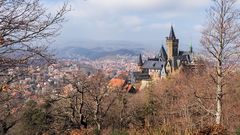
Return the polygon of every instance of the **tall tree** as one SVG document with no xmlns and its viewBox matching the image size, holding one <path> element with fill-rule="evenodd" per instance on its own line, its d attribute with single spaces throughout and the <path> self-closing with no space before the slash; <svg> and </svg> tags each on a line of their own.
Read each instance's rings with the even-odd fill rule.
<svg viewBox="0 0 240 135">
<path fill-rule="evenodd" d="M 11 127 L 16 123 L 16 120 L 10 120 L 14 122 L 9 122 L 9 117 L 18 115 L 13 115 L 12 110 L 18 108 L 16 105 L 20 106 L 20 102 L 15 101 L 20 99 L 17 96 L 13 97 L 12 92 L 8 86 L 20 76 L 23 76 L 24 72 L 22 71 L 28 71 L 24 68 L 19 69 L 16 67 L 22 67 L 27 65 L 37 59 L 44 59 L 49 62 L 52 58 L 47 51 L 49 41 L 54 37 L 59 34 L 59 32 L 61 25 L 64 21 L 64 15 L 69 11 L 67 4 L 64 4 L 59 10 L 54 13 L 50 13 L 42 4 L 39 0 L 1 0 L 0 3 L 0 109 L 0 115 L 1 113 L 0 122 L 0 130 L 5 131 L 1 134 L 6 134 Z"/>
<path fill-rule="evenodd" d="M 64 4 L 59 10 L 54 13 L 50 13 L 41 3 L 39 0 L 2 0 L 0 3 L 0 76 L 10 76 L 3 73 L 10 68 L 13 68 L 20 65 L 27 64 L 34 59 L 44 58 L 45 60 L 49 61 L 51 57 L 47 51 L 49 41 L 54 37 L 59 34 L 59 32 L 61 25 L 64 21 L 64 16 L 68 9 L 67 4 Z"/>
<path fill-rule="evenodd" d="M 88 99 L 87 97 L 86 102 L 86 106 L 88 106 L 91 118 L 94 122 L 96 126 L 96 134 L 100 134 L 101 132 L 103 123 L 110 109 L 111 109 L 115 102 L 117 98 L 118 94 L 118 88 L 116 91 L 115 89 L 113 90 L 109 89 L 108 84 L 108 78 L 100 71 L 99 70 L 96 74 L 90 77 L 90 82 L 92 82 L 90 88 L 90 89 L 87 94 Z"/>
<path fill-rule="evenodd" d="M 207 23 L 202 33 L 201 43 L 211 57 L 214 64 L 214 69 L 215 71 L 212 77 L 216 85 L 216 109 L 213 113 L 215 117 L 216 124 L 222 124 L 222 113 L 224 90 L 225 81 L 226 77 L 232 70 L 238 59 L 240 51 L 239 52 L 240 44 L 239 45 L 240 37 L 240 23 L 239 21 L 240 17 L 239 10 L 236 6 L 236 0 L 212 0 L 212 6 L 209 8 L 208 13 Z"/>
</svg>

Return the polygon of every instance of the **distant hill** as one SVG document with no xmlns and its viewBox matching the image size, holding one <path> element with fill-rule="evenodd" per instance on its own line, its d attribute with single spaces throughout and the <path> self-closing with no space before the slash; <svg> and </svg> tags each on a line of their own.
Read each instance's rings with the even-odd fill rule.
<svg viewBox="0 0 240 135">
<path fill-rule="evenodd" d="M 54 46 L 58 48 L 61 47 L 76 47 L 89 48 L 87 49 L 93 48 L 97 48 L 95 49 L 102 48 L 111 50 L 116 49 L 121 49 L 126 48 L 124 49 L 141 48 L 148 48 L 150 47 L 149 44 L 140 43 L 131 41 L 115 40 L 83 40 L 79 39 L 79 40 L 68 41 L 58 42 L 54 43 L 53 47 Z"/>
<path fill-rule="evenodd" d="M 95 59 L 107 57 L 112 56 L 136 56 L 144 50 L 141 48 L 123 49 L 119 48 L 113 49 L 115 48 L 108 48 L 100 47 L 92 48 L 74 47 L 64 47 L 66 48 L 58 49 L 57 52 L 56 56 L 59 58 L 75 59 L 84 58 Z"/>
</svg>

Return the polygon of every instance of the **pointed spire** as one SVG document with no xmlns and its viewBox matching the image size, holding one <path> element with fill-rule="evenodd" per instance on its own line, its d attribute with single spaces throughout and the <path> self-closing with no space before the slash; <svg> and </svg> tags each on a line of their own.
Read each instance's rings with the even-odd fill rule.
<svg viewBox="0 0 240 135">
<path fill-rule="evenodd" d="M 169 39 L 176 39 L 174 31 L 173 26 L 171 26 L 170 34 L 169 35 Z"/>
<path fill-rule="evenodd" d="M 139 57 L 138 66 L 142 66 L 143 65 L 142 56 L 140 53 Z"/>
<path fill-rule="evenodd" d="M 190 53 L 193 53 L 193 49 L 192 42 L 190 44 Z"/>
<path fill-rule="evenodd" d="M 164 47 L 162 44 L 162 46 L 159 53 L 159 60 L 163 61 L 167 61 L 168 57 Z"/>
</svg>

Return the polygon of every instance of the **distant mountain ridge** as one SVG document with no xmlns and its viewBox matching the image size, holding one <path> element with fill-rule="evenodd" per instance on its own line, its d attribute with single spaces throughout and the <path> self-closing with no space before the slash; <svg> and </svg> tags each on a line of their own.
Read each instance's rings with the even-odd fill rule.
<svg viewBox="0 0 240 135">
<path fill-rule="evenodd" d="M 134 48 L 130 49 L 120 48 L 112 49 L 114 48 L 109 48 L 99 47 L 93 48 L 75 47 L 64 47 L 66 48 L 58 49 L 57 52 L 56 56 L 59 58 L 74 59 L 84 58 L 95 59 L 107 57 L 112 56 L 136 56 L 143 52 L 143 48 Z"/>
</svg>

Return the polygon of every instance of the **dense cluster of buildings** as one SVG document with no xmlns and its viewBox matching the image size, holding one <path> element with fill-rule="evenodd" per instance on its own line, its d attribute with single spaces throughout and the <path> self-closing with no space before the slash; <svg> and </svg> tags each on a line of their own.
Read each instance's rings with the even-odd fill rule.
<svg viewBox="0 0 240 135">
<path fill-rule="evenodd" d="M 115 87 L 118 86 L 122 87 L 131 93 L 135 93 L 137 90 L 142 89 L 146 86 L 149 81 L 162 79 L 182 69 L 196 65 L 196 58 L 195 60 L 192 45 L 188 51 L 179 51 L 179 39 L 176 38 L 175 33 L 173 27 L 171 27 L 170 33 L 166 40 L 166 48 L 162 45 L 159 52 L 153 57 L 148 57 L 145 61 L 140 53 L 137 64 L 135 59 L 129 59 L 129 56 L 124 56 L 115 58 L 98 60 L 92 61 L 86 60 L 82 60 L 80 64 L 79 61 L 73 61 L 69 60 L 61 61 L 56 64 L 38 67 L 34 67 L 30 66 L 28 70 L 31 74 L 30 76 L 20 76 L 19 81 L 11 84 L 15 87 L 18 86 L 17 89 L 22 89 L 34 92 L 40 93 L 44 93 L 53 89 L 55 94 L 58 90 L 57 88 L 65 87 L 61 85 L 66 84 L 64 77 L 69 74 L 80 71 L 85 71 L 85 73 L 95 72 L 99 69 L 105 72 L 105 73 L 110 79 L 110 85 Z M 14 72 L 19 71 L 15 69 L 9 69 L 9 73 Z"/>
</svg>

